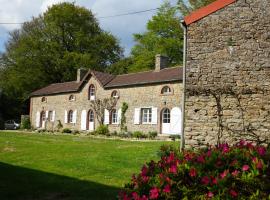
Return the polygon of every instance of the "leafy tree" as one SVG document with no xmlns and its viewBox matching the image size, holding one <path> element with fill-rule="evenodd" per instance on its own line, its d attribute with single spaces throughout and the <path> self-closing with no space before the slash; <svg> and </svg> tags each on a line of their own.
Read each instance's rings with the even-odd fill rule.
<svg viewBox="0 0 270 200">
<path fill-rule="evenodd" d="M 132 49 L 131 56 L 133 60 L 133 63 L 129 69 L 130 72 L 144 71 L 145 70 L 153 69 L 155 64 L 155 54 L 165 54 L 169 57 L 170 61 L 170 65 L 175 65 L 182 64 L 182 56 L 183 36 L 183 32 L 181 26 L 181 22 L 179 10 L 171 5 L 167 0 L 159 9 L 156 15 L 148 22 L 147 27 L 147 31 L 142 34 L 134 34 L 134 38 L 136 43 Z"/>
<path fill-rule="evenodd" d="M 130 57 L 126 57 L 128 58 L 124 58 L 108 67 L 106 71 L 109 73 L 117 75 L 121 74 L 125 74 L 128 73 L 129 68 L 133 63 L 133 59 Z"/>
<path fill-rule="evenodd" d="M 118 61 L 122 56 L 122 50 L 117 39 L 109 33 L 102 30 L 92 12 L 82 7 L 77 6 L 72 3 L 60 3 L 49 8 L 46 12 L 30 21 L 23 24 L 21 28 L 10 33 L 10 38 L 6 45 L 6 51 L 0 56 L 0 88 L 2 88 L 4 93 L 15 105 L 18 109 L 17 114 L 19 114 L 22 107 L 32 91 L 52 83 L 74 80 L 77 68 L 89 68 L 103 71 L 110 65 Z"/>
<path fill-rule="evenodd" d="M 179 0 L 178 3 L 180 10 L 183 15 L 187 15 L 193 11 L 209 4 L 215 1 L 216 0 Z"/>
</svg>

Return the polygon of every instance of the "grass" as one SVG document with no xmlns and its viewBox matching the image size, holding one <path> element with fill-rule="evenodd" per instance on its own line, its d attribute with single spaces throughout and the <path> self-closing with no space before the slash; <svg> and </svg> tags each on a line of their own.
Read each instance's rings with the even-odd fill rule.
<svg viewBox="0 0 270 200">
<path fill-rule="evenodd" d="M 58 199 L 62 200 L 77 199 L 115 199 L 118 192 L 130 178 L 133 173 L 137 173 L 144 163 L 152 159 L 157 159 L 157 151 L 161 145 L 169 142 L 139 142 L 99 139 L 67 135 L 51 135 L 27 133 L 4 132 L 0 132 L 0 199 L 42 199 L 51 200 Z"/>
</svg>

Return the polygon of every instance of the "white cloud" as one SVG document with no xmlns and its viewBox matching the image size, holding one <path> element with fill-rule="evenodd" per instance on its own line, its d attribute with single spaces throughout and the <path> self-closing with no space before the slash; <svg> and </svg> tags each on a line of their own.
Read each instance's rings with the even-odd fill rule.
<svg viewBox="0 0 270 200">
<path fill-rule="evenodd" d="M 10 22 L 14 23 L 19 22 L 23 22 L 31 19 L 32 16 L 37 16 L 43 12 L 47 11 L 48 6 L 52 6 L 54 4 L 65 1 L 74 2 L 74 0 L 0 0 L 0 22 Z M 145 31 L 145 27 L 147 22 L 155 12 L 148 12 L 139 14 L 119 17 L 102 19 L 98 19 L 102 28 L 110 32 L 119 38 L 121 42 L 121 45 L 127 48 L 127 54 L 130 48 L 133 44 L 133 39 L 132 34 L 141 32 Z M 103 16 L 107 16 L 137 11 L 150 9 L 159 7 L 163 0 L 138 0 L 134 1 L 126 0 L 75 0 L 76 5 L 84 6 L 93 11 L 97 18 Z M 4 42 L 8 39 L 6 32 L 13 30 L 20 27 L 20 25 L 0 25 L 0 51 L 3 50 L 3 46 Z M 171 0 L 174 4 L 177 0 Z"/>
</svg>

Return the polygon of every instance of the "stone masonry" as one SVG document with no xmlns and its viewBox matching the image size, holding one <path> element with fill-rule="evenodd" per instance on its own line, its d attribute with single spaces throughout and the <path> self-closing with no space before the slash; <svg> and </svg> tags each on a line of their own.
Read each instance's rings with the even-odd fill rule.
<svg viewBox="0 0 270 200">
<path fill-rule="evenodd" d="M 270 0 L 237 0 L 237 1 L 187 26 L 187 79 L 186 89 L 187 97 L 186 99 L 185 140 L 188 147 L 204 146 L 208 144 L 213 145 L 217 143 L 219 134 L 221 142 L 234 142 L 241 139 L 246 139 L 251 141 L 264 143 L 269 142 L 270 136 L 270 11 Z"/>
</svg>

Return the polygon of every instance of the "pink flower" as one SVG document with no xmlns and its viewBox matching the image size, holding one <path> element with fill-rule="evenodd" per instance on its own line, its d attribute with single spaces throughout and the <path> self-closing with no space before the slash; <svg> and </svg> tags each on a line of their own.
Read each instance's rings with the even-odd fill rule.
<svg viewBox="0 0 270 200">
<path fill-rule="evenodd" d="M 261 159 L 259 159 L 256 157 L 255 156 L 252 160 L 254 164 L 255 164 L 257 169 L 262 169 L 263 168 L 263 164 Z"/>
<path fill-rule="evenodd" d="M 149 195 L 150 199 L 157 199 L 159 196 L 159 189 L 155 187 L 151 189 L 150 192 L 150 197 Z"/>
<path fill-rule="evenodd" d="M 139 199 L 142 200 L 148 200 L 148 198 L 144 195 Z"/>
<path fill-rule="evenodd" d="M 237 160 L 233 160 L 230 164 L 230 166 L 234 166 L 239 162 Z"/>
<path fill-rule="evenodd" d="M 170 163 L 171 163 L 175 160 L 175 156 L 173 152 L 172 151 L 167 159 L 167 162 Z"/>
<path fill-rule="evenodd" d="M 145 184 L 146 183 L 149 181 L 149 177 L 147 176 L 142 176 L 142 180 Z"/>
<path fill-rule="evenodd" d="M 204 185 L 208 185 L 210 181 L 209 177 L 205 176 L 203 178 L 202 176 L 201 183 Z"/>
<path fill-rule="evenodd" d="M 170 185 L 168 184 L 164 187 L 163 192 L 166 193 L 170 193 L 171 189 L 170 190 Z"/>
<path fill-rule="evenodd" d="M 259 146 L 257 149 L 257 151 L 260 156 L 264 156 L 266 153 L 266 148 L 262 146 Z"/>
<path fill-rule="evenodd" d="M 144 165 L 141 170 L 141 174 L 142 176 L 146 176 L 148 172 L 148 168 Z"/>
<path fill-rule="evenodd" d="M 195 177 L 197 174 L 197 172 L 195 168 L 191 168 L 189 172 L 189 174 L 191 177 Z"/>
<path fill-rule="evenodd" d="M 178 173 L 177 172 L 177 166 L 175 165 L 171 165 L 170 170 L 169 168 L 169 172 L 173 173 L 174 174 Z"/>
<path fill-rule="evenodd" d="M 239 173 L 239 172 L 240 171 L 236 170 L 231 173 L 235 178 Z"/>
<path fill-rule="evenodd" d="M 233 197 L 237 197 L 238 195 L 238 194 L 235 190 L 231 189 L 230 191 L 230 195 Z"/>
<path fill-rule="evenodd" d="M 207 198 L 212 198 L 214 195 L 210 190 L 207 194 Z"/>
<path fill-rule="evenodd" d="M 200 155 L 202 156 L 197 157 L 197 162 L 200 163 L 205 163 L 205 159 L 204 156 Z"/>
<path fill-rule="evenodd" d="M 243 165 L 242 170 L 244 171 L 248 171 L 249 170 L 249 166 L 247 165 Z"/>
<path fill-rule="evenodd" d="M 218 183 L 216 178 L 211 176 L 211 180 L 213 185 L 216 185 Z"/>
<path fill-rule="evenodd" d="M 136 192 L 132 192 L 132 194 L 131 194 L 134 200 L 139 200 L 140 198 L 140 197 Z"/>
<path fill-rule="evenodd" d="M 230 149 L 229 150 L 229 146 L 226 142 L 226 144 L 222 144 L 221 146 L 223 154 L 224 153 L 228 153 Z"/>
<path fill-rule="evenodd" d="M 224 170 L 220 175 L 221 179 L 223 179 L 229 174 L 229 170 Z"/>
<path fill-rule="evenodd" d="M 212 153 L 211 149 L 207 151 L 207 154 L 206 152 L 207 157 L 211 157 Z"/>
</svg>

